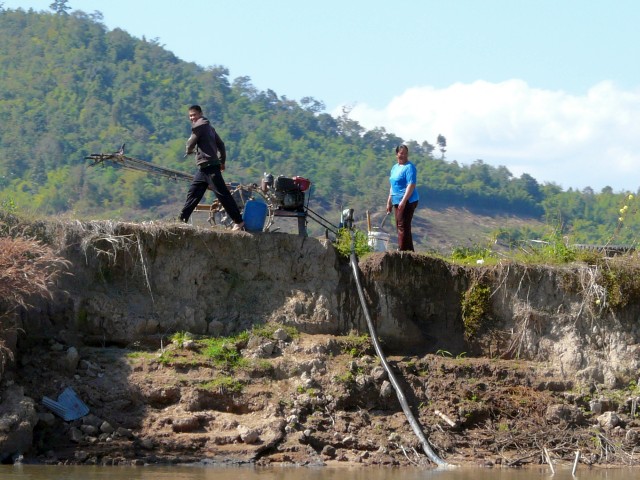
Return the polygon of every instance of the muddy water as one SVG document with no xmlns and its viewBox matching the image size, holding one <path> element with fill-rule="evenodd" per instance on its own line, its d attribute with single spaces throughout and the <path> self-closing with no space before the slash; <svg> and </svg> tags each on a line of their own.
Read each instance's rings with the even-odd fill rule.
<svg viewBox="0 0 640 480">
<path fill-rule="evenodd" d="M 537 479 L 570 480 L 627 480 L 640 477 L 640 469 L 589 469 L 583 466 L 577 470 L 575 478 L 572 476 L 570 467 L 563 468 L 557 467 L 553 476 L 548 468 L 508 469 L 496 469 L 458 468 L 450 470 L 442 470 L 395 468 L 288 468 L 284 467 L 266 468 L 239 467 L 235 468 L 173 466 L 174 467 L 98 467 L 28 466 L 11 466 L 1 465 L 0 470 L 0 480 L 25 480 L 532 480 Z"/>
</svg>

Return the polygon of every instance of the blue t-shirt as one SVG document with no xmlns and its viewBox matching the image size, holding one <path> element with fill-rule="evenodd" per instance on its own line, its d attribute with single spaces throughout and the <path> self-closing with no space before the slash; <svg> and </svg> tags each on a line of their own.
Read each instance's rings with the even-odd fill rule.
<svg viewBox="0 0 640 480">
<path fill-rule="evenodd" d="M 405 193 L 409 184 L 417 184 L 417 168 L 410 162 L 403 165 L 397 163 L 392 167 L 390 175 L 390 192 L 393 206 L 399 204 Z M 408 200 L 408 203 L 412 203 L 419 200 L 417 188 L 414 188 L 412 194 Z"/>
</svg>

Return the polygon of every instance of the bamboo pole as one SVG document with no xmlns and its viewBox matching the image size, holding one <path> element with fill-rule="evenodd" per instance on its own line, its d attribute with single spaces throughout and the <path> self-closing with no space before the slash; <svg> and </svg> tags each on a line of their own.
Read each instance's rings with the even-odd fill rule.
<svg viewBox="0 0 640 480">
<path fill-rule="evenodd" d="M 548 463 L 551 470 L 552 475 L 555 475 L 555 470 L 552 462 L 548 452 L 546 448 L 544 448 L 543 450 L 546 458 L 547 463 Z"/>
<path fill-rule="evenodd" d="M 580 457 L 580 450 L 577 450 L 576 453 L 574 464 L 573 463 L 572 476 L 576 477 L 575 476 Z"/>
</svg>

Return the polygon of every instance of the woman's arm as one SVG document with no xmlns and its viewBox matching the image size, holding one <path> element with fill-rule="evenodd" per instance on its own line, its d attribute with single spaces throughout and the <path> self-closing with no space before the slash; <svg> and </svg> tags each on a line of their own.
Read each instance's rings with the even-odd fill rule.
<svg viewBox="0 0 640 480">
<path fill-rule="evenodd" d="M 415 190 L 416 184 L 409 184 L 407 187 L 402 199 L 399 204 L 398 207 L 399 209 L 403 209 L 406 205 L 414 190 Z"/>
<path fill-rule="evenodd" d="M 386 208 L 386 212 L 389 213 L 392 211 L 393 207 L 392 200 L 392 196 L 390 191 L 388 198 Z"/>
</svg>

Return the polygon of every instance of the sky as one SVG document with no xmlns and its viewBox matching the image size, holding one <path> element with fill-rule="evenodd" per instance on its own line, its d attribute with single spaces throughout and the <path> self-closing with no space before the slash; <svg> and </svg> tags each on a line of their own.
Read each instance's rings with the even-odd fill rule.
<svg viewBox="0 0 640 480">
<path fill-rule="evenodd" d="M 327 112 L 337 117 L 346 111 L 367 130 L 379 127 L 404 139 L 435 144 L 440 133 L 447 140 L 446 160 L 468 165 L 478 160 L 493 166 L 505 166 L 516 178 L 526 172 L 541 183 L 554 183 L 565 189 L 591 188 L 598 192 L 609 185 L 615 192 L 640 189 L 640 3 L 636 0 L 273 0 L 211 0 L 199 2 L 180 2 L 173 0 L 67 0 L 68 7 L 88 13 L 101 12 L 107 29 L 121 28 L 137 38 L 155 39 L 179 58 L 205 67 L 222 65 L 230 71 L 230 80 L 247 75 L 258 90 L 272 90 L 279 96 L 298 101 L 308 96 L 324 103 Z M 0 0 L 3 8 L 48 11 L 53 0 Z M 393 153 L 380 161 L 385 166 L 394 160 Z"/>
</svg>

